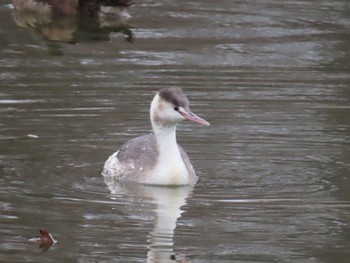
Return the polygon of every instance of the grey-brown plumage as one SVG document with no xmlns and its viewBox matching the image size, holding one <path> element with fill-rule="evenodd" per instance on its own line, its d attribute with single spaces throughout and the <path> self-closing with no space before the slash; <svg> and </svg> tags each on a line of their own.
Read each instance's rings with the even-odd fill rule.
<svg viewBox="0 0 350 263">
<path fill-rule="evenodd" d="M 109 160 L 112 163 L 119 161 L 121 163 L 127 164 L 128 169 L 127 169 L 120 174 L 120 180 L 137 181 L 142 181 L 146 171 L 150 171 L 154 169 L 158 161 L 159 151 L 155 135 L 151 134 L 149 135 L 145 135 L 131 139 L 121 146 L 118 152 L 114 156 L 112 155 Z M 197 179 L 195 172 L 186 153 L 180 145 L 178 145 L 182 159 L 184 162 L 186 167 L 194 181 L 194 183 Z M 105 175 L 110 175 L 112 171 L 104 169 L 103 174 Z"/>
<path fill-rule="evenodd" d="M 167 185 L 181 185 L 194 184 L 197 180 L 196 174 L 185 151 L 176 143 L 176 124 L 186 119 L 204 125 L 209 125 L 209 123 L 192 113 L 189 108 L 189 103 L 186 97 L 180 88 L 169 88 L 167 89 L 162 89 L 157 93 L 152 102 L 150 112 L 152 126 L 154 134 L 141 136 L 128 141 L 119 150 L 109 157 L 104 166 L 103 175 L 106 177 L 112 177 L 122 181 L 130 181 L 148 184 Z"/>
<path fill-rule="evenodd" d="M 165 100 L 166 101 L 173 104 L 174 106 L 179 107 L 184 107 L 184 108 L 189 106 L 189 102 L 185 95 L 183 93 L 181 88 L 178 88 L 177 87 L 173 88 L 161 89 L 159 92 L 159 96 Z"/>
</svg>

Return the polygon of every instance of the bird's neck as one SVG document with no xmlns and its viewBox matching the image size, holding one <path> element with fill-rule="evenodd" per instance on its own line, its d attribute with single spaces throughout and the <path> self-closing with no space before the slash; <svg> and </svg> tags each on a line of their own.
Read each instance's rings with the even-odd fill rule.
<svg viewBox="0 0 350 263">
<path fill-rule="evenodd" d="M 181 155 L 176 139 L 176 125 L 167 127 L 161 126 L 153 125 L 153 128 L 155 135 L 159 152 L 157 165 L 156 172 L 154 175 L 154 181 L 156 184 L 171 185 L 184 185 L 189 183 L 189 175 L 186 167 Z"/>
<path fill-rule="evenodd" d="M 159 149 L 159 154 L 162 156 L 167 155 L 170 153 L 179 153 L 179 149 L 177 144 L 176 135 L 176 125 L 168 126 L 160 126 L 156 124 L 153 124 L 153 129 L 157 142 Z"/>
</svg>

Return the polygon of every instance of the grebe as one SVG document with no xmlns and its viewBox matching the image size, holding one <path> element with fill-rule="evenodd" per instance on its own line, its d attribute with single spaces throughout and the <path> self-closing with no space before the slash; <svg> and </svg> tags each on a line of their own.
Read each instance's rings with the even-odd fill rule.
<svg viewBox="0 0 350 263">
<path fill-rule="evenodd" d="M 136 182 L 144 184 L 161 185 L 183 185 L 194 184 L 197 180 L 197 176 L 185 151 L 177 144 L 176 137 L 176 124 L 184 120 L 188 120 L 203 125 L 209 126 L 210 124 L 205 120 L 192 113 L 189 107 L 189 101 L 183 93 L 181 88 L 166 88 L 158 91 L 152 101 L 150 109 L 150 118 L 154 134 L 141 136 L 127 141 L 118 151 L 111 155 L 105 163 L 103 173 L 106 179 Z"/>
</svg>

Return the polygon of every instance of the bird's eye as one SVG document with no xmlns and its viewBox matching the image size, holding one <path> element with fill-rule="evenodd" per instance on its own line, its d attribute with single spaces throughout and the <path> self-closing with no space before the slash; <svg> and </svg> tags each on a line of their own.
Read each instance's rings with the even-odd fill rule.
<svg viewBox="0 0 350 263">
<path fill-rule="evenodd" d="M 176 111 L 179 111 L 179 108 L 178 107 L 174 107 L 175 112 Z"/>
</svg>

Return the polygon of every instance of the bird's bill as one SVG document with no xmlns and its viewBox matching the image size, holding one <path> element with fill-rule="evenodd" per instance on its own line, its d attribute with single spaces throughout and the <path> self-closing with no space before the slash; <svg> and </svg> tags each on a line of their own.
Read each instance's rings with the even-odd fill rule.
<svg viewBox="0 0 350 263">
<path fill-rule="evenodd" d="M 210 126 L 210 123 L 205 120 L 202 118 L 193 113 L 189 110 L 183 110 L 185 111 L 181 111 L 181 115 L 187 120 L 192 121 L 196 123 L 201 125 Z"/>
</svg>

